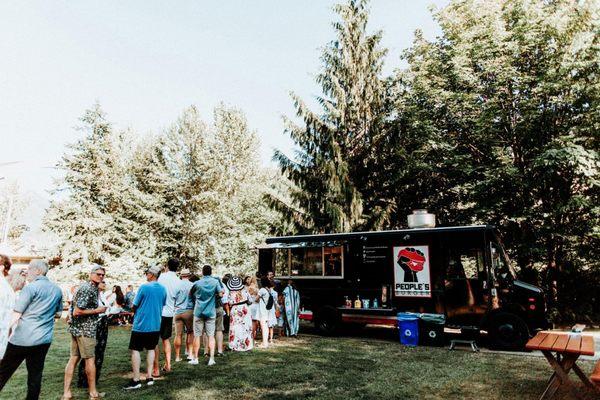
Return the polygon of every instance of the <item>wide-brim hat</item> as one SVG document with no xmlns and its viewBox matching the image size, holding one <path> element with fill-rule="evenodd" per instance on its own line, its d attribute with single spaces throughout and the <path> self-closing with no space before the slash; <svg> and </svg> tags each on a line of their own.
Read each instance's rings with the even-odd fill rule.
<svg viewBox="0 0 600 400">
<path fill-rule="evenodd" d="M 241 278 L 237 276 L 234 276 L 229 279 L 226 284 L 227 288 L 232 291 L 236 291 L 241 290 L 244 286 L 243 282 Z"/>
<path fill-rule="evenodd" d="M 191 273 L 190 269 L 186 268 L 185 268 L 180 271 L 180 276 L 190 276 L 191 274 Z"/>
</svg>

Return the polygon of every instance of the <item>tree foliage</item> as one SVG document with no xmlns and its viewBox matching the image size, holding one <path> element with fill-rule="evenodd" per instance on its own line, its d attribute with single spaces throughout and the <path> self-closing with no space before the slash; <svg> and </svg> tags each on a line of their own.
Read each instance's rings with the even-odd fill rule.
<svg viewBox="0 0 600 400">
<path fill-rule="evenodd" d="M 292 183 L 291 187 L 290 202 L 272 201 L 273 206 L 287 216 L 297 231 L 329 232 L 334 231 L 348 231 L 364 226 L 371 214 L 372 208 L 364 208 L 373 201 L 369 196 L 374 193 L 367 188 L 368 182 L 362 178 L 372 155 L 371 148 L 373 142 L 379 139 L 386 100 L 386 86 L 380 78 L 385 50 L 380 48 L 381 33 L 367 34 L 368 10 L 366 1 L 358 0 L 336 5 L 334 9 L 341 20 L 332 24 L 337 38 L 324 48 L 321 57 L 323 67 L 316 80 L 324 93 L 316 99 L 322 109 L 320 114 L 313 112 L 301 98 L 292 93 L 292 98 L 301 124 L 286 118 L 286 131 L 297 145 L 296 158 L 290 158 L 277 150 L 274 157 L 279 164 L 282 172 Z"/>
<path fill-rule="evenodd" d="M 263 204 L 262 198 L 267 188 L 258 157 L 258 141 L 255 133 L 249 129 L 245 116 L 240 110 L 220 105 L 215 110 L 212 124 L 205 123 L 195 107 L 187 108 L 174 124 L 159 135 L 133 142 L 130 132 L 116 132 L 98 105 L 84 114 L 84 137 L 71 146 L 60 165 L 65 170 L 65 177 L 55 191 L 55 198 L 45 218 L 45 227 L 59 237 L 57 252 L 67 269 L 78 271 L 76 264 L 94 262 L 114 266 L 129 265 L 133 272 L 142 265 L 163 262 L 170 257 L 179 257 L 184 267 L 196 270 L 204 263 L 216 264 L 218 272 L 251 270 L 255 264 L 252 247 L 259 243 L 269 231 L 275 214 Z"/>
<path fill-rule="evenodd" d="M 299 231 L 321 232 L 402 227 L 412 208 L 429 208 L 443 225 L 488 223 L 496 225 L 526 279 L 535 283 L 545 277 L 556 300 L 571 296 L 567 285 L 556 281 L 576 271 L 598 271 L 600 242 L 599 159 L 600 25 L 597 1 L 455 0 L 434 15 L 442 30 L 438 38 L 427 41 L 419 31 L 403 57 L 407 65 L 389 77 L 380 76 L 386 50 L 379 47 L 381 33 L 366 35 L 367 2 L 349 0 L 334 8 L 342 20 L 334 24 L 336 39 L 325 48 L 322 57 L 323 66 L 317 80 L 322 89 L 320 115 L 311 111 L 297 96 L 293 98 L 303 125 L 288 124 L 287 131 L 298 146 L 294 160 L 276 152 L 274 156 L 291 185 L 291 201 L 274 202 L 276 210 L 283 211 Z"/>
<path fill-rule="evenodd" d="M 599 97 L 599 28 L 597 3 L 591 2 L 530 2 L 518 0 L 488 2 L 484 8 L 479 1 L 464 0 L 453 2 L 436 15 L 444 35 L 431 43 L 418 35 L 413 46 L 406 54 L 409 69 L 398 74 L 400 110 L 407 124 L 407 132 L 421 132 L 421 139 L 408 141 L 419 155 L 417 162 L 427 164 L 428 183 L 441 193 L 426 197 L 432 208 L 443 212 L 446 222 L 490 222 L 498 226 L 521 266 L 530 269 L 540 262 L 551 268 L 560 268 L 568 261 L 578 260 L 589 266 L 597 265 L 599 242 L 598 173 L 600 162 L 598 155 Z"/>
<path fill-rule="evenodd" d="M 55 197 L 50 206 L 44 220 L 45 227 L 59 235 L 59 250 L 62 260 L 70 264 L 78 262 L 86 263 L 91 262 L 103 263 L 109 257 L 121 254 L 127 245 L 126 230 L 117 218 L 122 207 L 121 194 L 124 190 L 124 146 L 123 137 L 115 131 L 98 104 L 86 111 L 81 119 L 82 125 L 79 129 L 85 136 L 67 147 L 69 151 L 64 155 L 58 166 L 64 173 L 64 177 L 57 182 L 57 186 L 53 193 Z"/>
<path fill-rule="evenodd" d="M 6 183 L 3 182 L 2 189 L 0 192 L 0 243 L 1 245 L 6 231 L 7 247 L 20 245 L 22 235 L 30 229 L 22 220 L 30 200 L 28 196 L 23 193 L 16 181 L 10 181 Z"/>
</svg>

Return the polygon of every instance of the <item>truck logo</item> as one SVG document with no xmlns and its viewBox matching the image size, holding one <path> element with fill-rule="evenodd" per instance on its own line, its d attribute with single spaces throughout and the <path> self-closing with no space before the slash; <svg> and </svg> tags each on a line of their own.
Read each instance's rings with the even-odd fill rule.
<svg viewBox="0 0 600 400">
<path fill-rule="evenodd" d="M 404 270 L 404 282 L 418 282 L 417 272 L 422 271 L 425 260 L 424 254 L 420 251 L 413 248 L 405 248 L 399 251 L 397 263 Z"/>
<path fill-rule="evenodd" d="M 408 297 L 431 297 L 430 270 L 428 252 L 428 246 L 403 246 L 403 247 L 393 247 L 394 257 L 395 291 L 395 296 Z"/>
</svg>

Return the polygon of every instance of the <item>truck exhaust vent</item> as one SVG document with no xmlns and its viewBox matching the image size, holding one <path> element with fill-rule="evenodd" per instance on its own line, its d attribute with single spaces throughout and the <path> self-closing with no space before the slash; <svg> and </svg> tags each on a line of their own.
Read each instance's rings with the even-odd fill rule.
<svg viewBox="0 0 600 400">
<path fill-rule="evenodd" d="M 436 224 L 436 219 L 435 214 L 428 213 L 428 211 L 423 209 L 419 209 L 417 210 L 413 210 L 412 214 L 408 215 L 408 227 L 412 229 L 417 228 L 434 228 Z"/>
</svg>

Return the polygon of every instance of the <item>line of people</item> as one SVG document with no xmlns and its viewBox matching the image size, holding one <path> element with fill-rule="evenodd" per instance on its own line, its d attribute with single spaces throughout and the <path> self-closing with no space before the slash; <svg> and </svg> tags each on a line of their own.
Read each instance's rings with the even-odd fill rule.
<svg viewBox="0 0 600 400">
<path fill-rule="evenodd" d="M 178 259 L 170 259 L 164 267 L 154 266 L 145 270 L 146 283 L 141 285 L 132 302 L 133 323 L 129 345 L 133 377 L 123 389 L 132 390 L 142 388 L 141 371 L 141 353 L 146 352 L 146 385 L 151 386 L 156 378 L 172 369 L 171 336 L 175 324 L 174 354 L 176 363 L 182 361 L 182 349 L 191 365 L 199 365 L 199 349 L 203 348 L 207 366 L 215 365 L 215 359 L 224 355 L 224 333 L 228 331 L 228 349 L 234 351 L 252 350 L 259 328 L 262 334 L 262 348 L 272 343 L 275 326 L 280 326 L 280 335 L 297 336 L 300 297 L 291 281 L 284 289 L 271 272 L 259 280 L 255 277 L 243 278 L 227 274 L 221 279 L 212 276 L 212 268 L 208 265 L 203 266 L 201 278 L 195 277 L 188 268 L 181 270 L 178 277 L 179 263 Z M 7 307 L 0 307 L 0 358 L 3 353 L 3 337 L 9 338 L 5 355 L 0 360 L 0 392 L 21 362 L 26 361 L 28 373 L 28 399 L 39 398 L 44 360 L 52 339 L 55 316 L 59 317 L 62 310 L 62 291 L 45 277 L 49 265 L 39 259 L 31 262 L 27 272 L 28 283 L 16 297 L 19 286 L 6 279 L 10 259 L 0 257 L 0 288 L 10 287 L 11 298 L 6 300 Z M 63 400 L 72 399 L 71 384 L 79 363 L 78 386 L 88 388 L 90 400 L 105 397 L 96 388 L 103 362 L 108 336 L 108 308 L 104 290 L 105 269 L 98 265 L 92 265 L 89 280 L 79 286 L 70 302 L 67 318 L 71 341 L 70 358 L 65 368 Z M 159 343 L 162 342 L 164 361 L 161 369 Z"/>
</svg>

